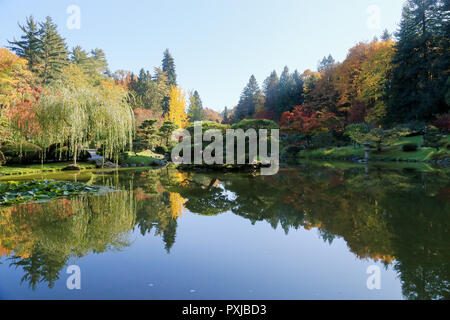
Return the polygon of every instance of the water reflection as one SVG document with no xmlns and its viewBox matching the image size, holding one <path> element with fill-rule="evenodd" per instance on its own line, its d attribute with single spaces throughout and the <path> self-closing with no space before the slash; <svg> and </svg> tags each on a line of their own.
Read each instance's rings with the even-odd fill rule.
<svg viewBox="0 0 450 320">
<path fill-rule="evenodd" d="M 150 234 L 162 238 L 168 254 L 175 243 L 179 219 L 188 212 L 201 215 L 214 216 L 229 211 L 254 223 L 264 220 L 274 228 L 280 226 L 287 233 L 300 229 L 317 229 L 323 240 L 331 244 L 337 238 L 343 238 L 354 255 L 361 259 L 369 259 L 393 266 L 401 279 L 404 297 L 408 299 L 450 299 L 450 245 L 449 227 L 450 219 L 450 188 L 448 172 L 423 172 L 406 170 L 392 170 L 374 167 L 367 170 L 358 167 L 343 169 L 305 165 L 296 168 L 281 170 L 277 176 L 254 176 L 246 174 L 183 173 L 171 168 L 146 171 L 129 171 L 95 174 L 87 178 L 92 184 L 114 186 L 119 190 L 103 195 L 86 195 L 39 204 L 25 204 L 0 209 L 0 253 L 3 263 L 22 268 L 24 273 L 22 280 L 33 288 L 40 283 L 47 283 L 51 288 L 70 258 L 115 250 L 123 250 L 131 244 L 130 233 L 137 228 L 142 235 Z"/>
</svg>

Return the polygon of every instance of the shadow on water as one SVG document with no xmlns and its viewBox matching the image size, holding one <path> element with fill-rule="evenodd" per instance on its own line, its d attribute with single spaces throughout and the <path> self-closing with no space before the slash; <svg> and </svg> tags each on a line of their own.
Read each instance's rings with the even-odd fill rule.
<svg viewBox="0 0 450 320">
<path fill-rule="evenodd" d="M 393 169 L 386 165 L 366 167 L 304 164 L 296 167 L 282 169 L 277 176 L 258 176 L 234 173 L 183 173 L 169 167 L 165 169 L 91 173 L 79 177 L 85 182 L 96 185 L 114 186 L 119 190 L 103 195 L 83 195 L 42 204 L 33 203 L 0 208 L 0 253 L 3 263 L 24 269 L 22 281 L 34 288 L 40 283 L 47 283 L 51 288 L 70 258 L 117 250 L 125 250 L 130 244 L 130 232 L 137 229 L 142 235 L 151 234 L 162 238 L 167 252 L 175 245 L 178 219 L 184 213 L 213 216 L 229 211 L 253 223 L 263 221 L 275 228 L 279 226 L 287 233 L 302 229 L 317 229 L 323 241 L 332 244 L 336 238 L 344 239 L 350 251 L 360 259 L 369 259 L 393 266 L 401 280 L 404 297 L 408 299 L 450 299 L 450 238 L 449 234 L 450 214 L 450 173 L 446 170 L 425 172 L 407 168 Z M 66 176 L 59 179 L 74 179 L 74 177 Z"/>
</svg>

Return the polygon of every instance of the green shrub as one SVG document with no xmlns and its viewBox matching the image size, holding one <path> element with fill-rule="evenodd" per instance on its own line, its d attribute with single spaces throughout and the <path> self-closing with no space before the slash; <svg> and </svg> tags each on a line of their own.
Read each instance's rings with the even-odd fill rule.
<svg viewBox="0 0 450 320">
<path fill-rule="evenodd" d="M 119 154 L 118 159 L 118 163 L 121 164 L 126 164 L 128 162 L 129 158 L 129 154 L 127 152 L 123 152 Z"/>
<path fill-rule="evenodd" d="M 157 146 L 155 149 L 155 153 L 164 155 L 168 152 L 168 148 L 166 146 L 160 145 L 162 146 Z"/>
<path fill-rule="evenodd" d="M 215 129 L 222 131 L 220 132 L 225 132 L 226 129 L 229 129 L 229 125 L 222 124 L 212 121 L 202 121 L 202 133 L 203 133 L 208 130 Z M 185 128 L 190 133 L 193 138 L 194 134 L 194 124 L 190 124 L 189 126 Z"/>
<path fill-rule="evenodd" d="M 418 145 L 414 143 L 407 143 L 402 146 L 402 150 L 405 152 L 413 152 L 418 150 Z"/>
<path fill-rule="evenodd" d="M 423 139 L 424 139 L 424 146 L 435 148 L 437 150 L 438 150 L 442 147 L 446 146 L 447 142 L 447 139 L 439 131 L 439 129 L 433 126 L 428 126 L 426 129 Z"/>
<path fill-rule="evenodd" d="M 251 128 L 256 130 L 263 129 L 279 129 L 279 127 L 274 121 L 263 119 L 244 119 L 239 122 L 232 125 L 231 128 L 234 129 L 242 129 L 245 131 Z"/>
</svg>

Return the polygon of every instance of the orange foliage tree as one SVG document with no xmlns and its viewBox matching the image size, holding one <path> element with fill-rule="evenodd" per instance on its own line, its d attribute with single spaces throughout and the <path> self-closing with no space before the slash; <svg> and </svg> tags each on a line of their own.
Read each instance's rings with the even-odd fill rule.
<svg viewBox="0 0 450 320">
<path fill-rule="evenodd" d="M 222 122 L 222 118 L 220 114 L 212 109 L 206 108 L 204 110 L 206 120 L 217 122 L 221 123 Z"/>
</svg>

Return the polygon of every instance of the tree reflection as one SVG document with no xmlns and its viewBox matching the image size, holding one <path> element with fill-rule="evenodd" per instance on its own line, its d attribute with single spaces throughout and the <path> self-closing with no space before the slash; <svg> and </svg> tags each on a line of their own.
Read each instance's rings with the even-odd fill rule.
<svg viewBox="0 0 450 320">
<path fill-rule="evenodd" d="M 361 259 L 370 259 L 384 262 L 386 266 L 392 264 L 399 274 L 402 282 L 404 296 L 409 299 L 450 299 L 450 280 L 449 229 L 450 217 L 449 176 L 448 172 L 435 172 L 425 173 L 412 171 L 389 170 L 375 167 L 368 171 L 363 168 L 353 168 L 349 170 L 305 166 L 294 170 L 283 170 L 276 176 L 266 177 L 235 174 L 191 174 L 185 185 L 176 189 L 186 200 L 190 211 L 201 215 L 217 214 L 228 210 L 252 222 L 265 221 L 275 228 L 280 225 L 287 234 L 290 230 L 302 227 L 308 230 L 316 228 L 323 240 L 331 244 L 336 237 L 344 238 L 353 253 Z"/>
<path fill-rule="evenodd" d="M 294 169 L 285 169 L 275 176 L 258 176 L 236 173 L 182 173 L 172 168 L 144 171 L 127 171 L 123 173 L 97 174 L 93 180 L 93 184 L 117 187 L 118 191 L 101 195 L 86 195 L 39 204 L 26 204 L 0 209 L 0 255 L 10 255 L 11 264 L 24 270 L 23 280 L 33 288 L 40 283 L 47 283 L 51 288 L 70 258 L 83 256 L 91 252 L 99 253 L 111 250 L 120 250 L 130 244 L 129 233 L 136 228 L 143 235 L 152 234 L 163 239 L 168 254 L 175 243 L 178 221 L 187 212 L 210 216 L 231 212 L 254 223 L 264 221 L 276 229 L 279 225 L 286 233 L 301 228 L 308 230 L 316 229 L 323 240 L 331 245 L 334 239 L 343 238 L 351 251 L 360 259 L 372 259 L 393 266 L 401 279 L 404 296 L 409 299 L 450 299 L 449 286 L 450 274 L 449 238 L 450 211 L 449 172 L 424 172 L 390 170 L 372 167 L 368 171 L 363 168 L 340 169 L 305 165 Z"/>
</svg>

